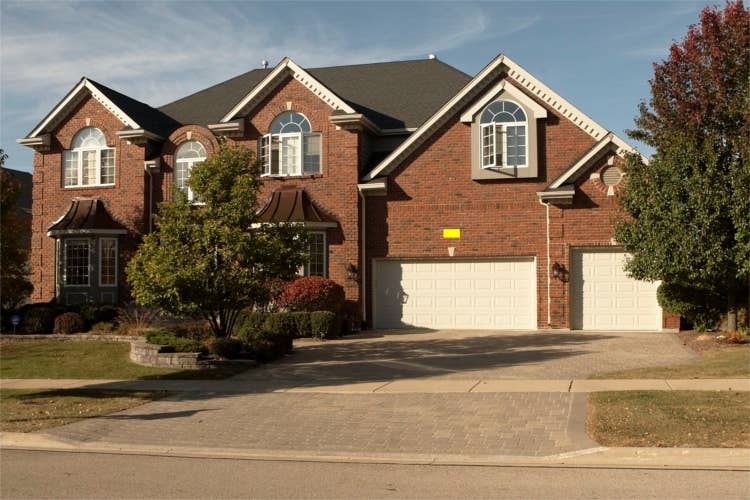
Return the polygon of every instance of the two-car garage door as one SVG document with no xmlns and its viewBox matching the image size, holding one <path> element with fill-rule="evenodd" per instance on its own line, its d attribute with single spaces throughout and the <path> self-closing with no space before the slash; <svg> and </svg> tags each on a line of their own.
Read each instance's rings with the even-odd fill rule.
<svg viewBox="0 0 750 500">
<path fill-rule="evenodd" d="M 429 328 L 506 329 L 536 329 L 536 269 L 534 258 L 508 260 L 461 260 L 401 261 L 389 260 L 375 261 L 374 272 L 374 322 L 376 328 L 422 327 Z"/>
</svg>

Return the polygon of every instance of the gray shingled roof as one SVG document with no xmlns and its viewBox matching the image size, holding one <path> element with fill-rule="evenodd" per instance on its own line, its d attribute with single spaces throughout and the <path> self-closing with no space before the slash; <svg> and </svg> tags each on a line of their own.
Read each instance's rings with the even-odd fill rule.
<svg viewBox="0 0 750 500">
<path fill-rule="evenodd" d="M 366 64 L 310 69 L 309 73 L 356 110 L 366 116 L 378 126 L 385 129 L 417 127 L 433 114 L 438 108 L 456 94 L 470 79 L 468 75 L 436 59 Z M 163 106 L 159 110 L 182 124 L 197 124 L 206 125 L 216 123 L 273 70 L 271 69 L 256 69 Z"/>
<path fill-rule="evenodd" d="M 95 86 L 111 101 L 120 109 L 136 122 L 144 129 L 165 137 L 173 130 L 181 124 L 164 113 L 148 105 L 116 91 L 90 79 L 87 80 Z"/>
</svg>

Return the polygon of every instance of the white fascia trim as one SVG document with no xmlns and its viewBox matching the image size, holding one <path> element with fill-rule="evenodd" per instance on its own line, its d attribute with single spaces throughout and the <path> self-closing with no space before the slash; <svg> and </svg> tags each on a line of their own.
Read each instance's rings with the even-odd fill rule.
<svg viewBox="0 0 750 500">
<path fill-rule="evenodd" d="M 126 126 L 136 130 L 142 128 L 137 123 L 113 103 L 94 85 L 89 80 L 84 77 L 65 97 L 53 110 L 28 136 L 29 139 L 35 137 L 49 125 L 83 90 L 88 90 L 90 94 L 116 117 Z"/>
<path fill-rule="evenodd" d="M 122 130 L 115 133 L 121 139 L 127 140 L 134 139 L 141 139 L 141 138 L 149 140 L 160 141 L 164 140 L 164 137 L 158 135 L 141 128 L 139 129 L 132 129 Z"/>
<path fill-rule="evenodd" d="M 333 222 L 280 222 L 276 223 L 270 222 L 266 222 L 260 223 L 256 222 L 251 224 L 251 229 L 257 229 L 261 228 L 265 226 L 279 226 L 277 225 L 286 226 L 284 225 L 297 226 L 302 227 L 306 229 L 320 229 L 337 228 L 339 223 Z"/>
<path fill-rule="evenodd" d="M 220 120 L 220 123 L 231 121 L 242 109 L 267 87 L 272 84 L 281 73 L 286 70 L 290 71 L 294 78 L 301 83 L 322 100 L 334 109 L 344 111 L 347 113 L 355 113 L 357 112 L 337 96 L 329 89 L 286 56 L 274 69 L 272 72 L 257 85 L 236 105 Z"/>
<path fill-rule="evenodd" d="M 20 145 L 25 146 L 33 148 L 41 148 L 45 149 L 50 147 L 51 142 L 51 138 L 50 134 L 42 134 L 35 137 L 25 138 L 15 140 Z"/>
<path fill-rule="evenodd" d="M 565 184 L 570 180 L 582 169 L 588 166 L 589 162 L 596 158 L 605 148 L 614 143 L 614 134 L 610 133 L 608 135 L 596 144 L 578 161 L 574 164 L 564 173 L 553 182 L 548 188 L 551 190 L 556 189 Z"/>
<path fill-rule="evenodd" d="M 360 193 L 365 196 L 376 195 L 387 195 L 387 183 L 385 179 L 379 179 L 365 183 L 360 183 L 356 185 Z"/>
<path fill-rule="evenodd" d="M 504 80 L 489 91 L 475 104 L 463 113 L 460 118 L 461 122 L 468 123 L 472 122 L 477 113 L 484 109 L 488 104 L 498 98 L 498 95 L 504 92 L 517 101 L 533 111 L 534 118 L 538 119 L 547 117 L 547 110 L 520 90 L 509 80 Z"/>
<path fill-rule="evenodd" d="M 414 132 L 419 129 L 416 127 L 412 127 L 408 128 L 388 129 L 380 129 L 380 135 L 384 136 L 397 135 L 403 135 L 410 134 Z"/>
<path fill-rule="evenodd" d="M 542 200 L 546 200 L 563 199 L 571 197 L 575 194 L 575 190 L 574 186 L 570 185 L 563 185 L 563 186 L 553 191 L 541 191 L 536 193 Z"/>
</svg>

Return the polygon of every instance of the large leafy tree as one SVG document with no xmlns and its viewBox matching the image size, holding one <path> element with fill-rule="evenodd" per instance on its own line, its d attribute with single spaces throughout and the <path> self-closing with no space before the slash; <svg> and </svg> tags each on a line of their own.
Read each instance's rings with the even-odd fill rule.
<svg viewBox="0 0 750 500">
<path fill-rule="evenodd" d="M 20 188 L 20 184 L 13 178 L 12 174 L 3 168 L 7 155 L 0 148 L 0 300 L 2 309 L 10 309 L 16 307 L 26 299 L 33 289 L 32 284 L 29 280 L 28 250 L 23 246 L 23 239 L 30 229 L 24 223 L 17 213 L 17 204 Z"/>
<path fill-rule="evenodd" d="M 723 9 L 707 7 L 702 11 L 699 24 L 690 27 L 684 40 L 671 46 L 668 59 L 654 64 L 650 103 L 641 102 L 635 128 L 629 135 L 652 146 L 656 153 L 647 165 L 635 154 L 628 159 L 628 184 L 621 200 L 628 217 L 616 227 L 616 237 L 633 256 L 628 265 L 629 272 L 638 279 L 661 280 L 681 290 L 692 290 L 692 301 L 719 294 L 726 298 L 725 309 L 728 313 L 728 329 L 736 329 L 736 300 L 747 293 L 750 263 L 750 14 L 741 1 L 727 3 Z"/>
<path fill-rule="evenodd" d="M 181 192 L 178 201 L 163 203 L 155 222 L 157 230 L 146 237 L 126 269 L 134 298 L 140 304 L 157 306 L 173 314 L 207 319 L 216 337 L 230 337 L 239 310 L 267 297 L 268 283 L 275 278 L 285 279 L 294 276 L 307 257 L 307 240 L 301 228 L 291 225 L 258 225 L 256 216 L 259 187 L 259 165 L 253 161 L 253 154 L 245 148 L 222 145 L 215 155 L 192 169 L 189 184 L 200 204 L 191 204 Z"/>
</svg>

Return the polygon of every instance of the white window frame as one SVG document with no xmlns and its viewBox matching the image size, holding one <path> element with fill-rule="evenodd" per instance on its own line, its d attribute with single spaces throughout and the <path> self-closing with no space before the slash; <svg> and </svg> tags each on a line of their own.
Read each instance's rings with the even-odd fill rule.
<svg viewBox="0 0 750 500">
<path fill-rule="evenodd" d="M 480 164 L 482 169 L 502 168 L 527 168 L 529 164 L 528 112 L 519 104 L 511 100 L 505 99 L 499 99 L 491 102 L 483 108 L 482 113 L 490 106 L 497 102 L 509 102 L 519 107 L 522 111 L 526 119 L 521 122 L 517 121 L 513 122 L 498 122 L 480 123 L 479 146 L 479 154 Z M 518 127 L 524 127 L 524 153 L 525 163 L 522 165 L 509 165 L 508 160 L 507 137 L 507 126 Z M 491 128 L 492 130 L 492 142 L 491 146 L 492 150 L 491 162 L 485 163 L 484 145 L 485 130 Z M 501 163 L 497 162 L 498 143 L 497 138 L 499 134 L 501 138 L 500 147 Z"/>
<path fill-rule="evenodd" d="M 322 278 L 328 278 L 328 250 L 327 231 L 309 231 L 308 234 L 311 235 L 322 235 L 323 239 L 323 271 Z M 303 265 L 303 276 L 313 276 L 310 273 L 310 263 L 309 261 Z M 308 249 L 309 252 L 309 246 Z"/>
<path fill-rule="evenodd" d="M 186 164 L 186 172 L 184 181 L 187 192 L 186 193 L 189 203 L 195 205 L 204 205 L 204 202 L 195 200 L 195 195 L 192 189 L 189 185 L 188 182 L 193 167 L 207 160 L 207 152 L 205 146 L 200 141 L 196 141 L 192 141 L 188 141 L 179 145 L 175 151 L 174 162 L 174 171 L 176 174 L 177 166 L 180 162 Z M 181 159 L 176 158 L 181 147 L 192 142 L 194 142 L 200 145 L 203 149 L 205 153 L 204 157 Z M 175 177 L 175 191 L 174 195 L 176 198 L 178 192 L 182 190 L 177 185 Z"/>
<path fill-rule="evenodd" d="M 118 238 L 99 238 L 99 258 L 98 265 L 99 263 L 98 281 L 100 287 L 118 287 L 118 265 L 119 257 L 118 255 L 119 251 Z M 103 244 L 106 241 L 110 241 L 114 242 L 114 284 L 104 284 L 102 281 L 103 273 L 102 271 Z"/>
<path fill-rule="evenodd" d="M 62 282 L 65 287 L 78 287 L 82 288 L 91 286 L 91 276 L 92 272 L 91 257 L 91 239 L 87 238 L 65 238 L 63 244 L 63 278 Z M 87 250 L 87 282 L 84 284 L 72 284 L 68 283 L 69 274 L 68 271 L 68 251 L 67 253 L 68 244 L 73 242 L 85 242 Z"/>
<path fill-rule="evenodd" d="M 271 129 L 280 117 L 291 112 L 304 118 L 303 122 L 310 131 L 302 131 L 302 126 L 294 122 L 301 131 L 289 132 L 269 133 L 259 137 L 259 156 L 262 166 L 261 177 L 281 177 L 315 175 L 322 173 L 322 134 L 313 132 L 309 120 L 302 113 L 290 111 L 276 117 L 272 123 Z M 304 166 L 306 137 L 321 137 L 319 145 L 320 147 L 318 167 L 317 172 L 305 172 Z M 283 141 L 296 137 L 299 147 L 292 164 L 287 161 L 282 153 Z M 277 162 L 277 171 L 273 171 L 275 158 Z M 275 149 L 274 144 L 278 145 Z"/>
<path fill-rule="evenodd" d="M 62 158 L 62 172 L 61 179 L 64 188 L 95 187 L 114 186 L 116 179 L 116 152 L 115 148 L 106 146 L 106 136 L 98 129 L 94 127 L 85 127 L 76 133 L 72 142 L 74 142 L 80 134 L 90 129 L 96 129 L 102 136 L 104 144 L 96 147 L 77 147 L 63 151 Z M 83 161 L 84 153 L 91 153 L 92 151 L 95 155 L 95 174 L 96 182 L 83 183 L 83 172 L 84 168 Z M 104 183 L 101 182 L 102 174 L 102 153 L 105 151 L 112 151 L 112 182 Z M 70 155 L 75 155 L 76 181 L 74 184 L 67 184 L 67 170 L 66 168 Z"/>
</svg>

